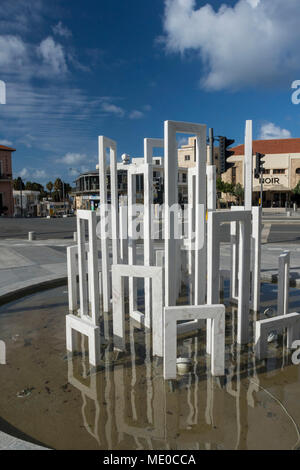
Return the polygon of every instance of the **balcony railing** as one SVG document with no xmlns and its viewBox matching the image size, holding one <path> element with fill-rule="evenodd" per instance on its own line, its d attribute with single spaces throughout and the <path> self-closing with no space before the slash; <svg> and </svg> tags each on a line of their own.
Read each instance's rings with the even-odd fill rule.
<svg viewBox="0 0 300 470">
<path fill-rule="evenodd" d="M 0 174 L 0 180 L 12 180 L 12 174 Z"/>
</svg>

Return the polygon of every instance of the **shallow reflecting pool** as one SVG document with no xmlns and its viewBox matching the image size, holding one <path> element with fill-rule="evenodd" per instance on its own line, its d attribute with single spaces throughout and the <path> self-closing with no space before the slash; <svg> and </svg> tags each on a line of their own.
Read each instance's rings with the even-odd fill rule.
<svg viewBox="0 0 300 470">
<path fill-rule="evenodd" d="M 299 427 L 300 423 L 300 366 L 291 364 L 291 354 L 284 349 L 284 337 L 280 337 L 269 345 L 268 360 L 256 361 L 253 352 L 253 344 L 241 349 L 234 346 L 236 335 L 236 308 L 228 305 L 226 321 L 226 378 L 212 378 L 209 372 L 209 358 L 205 353 L 205 332 L 178 338 L 178 355 L 192 358 L 191 369 L 186 375 L 178 376 L 176 381 L 164 381 L 162 375 L 162 361 L 151 356 L 151 335 L 143 331 L 132 321 L 127 320 L 127 353 L 114 352 L 112 342 L 107 340 L 102 346 L 102 365 L 97 372 L 89 369 L 86 339 L 81 338 L 81 351 L 70 359 L 65 350 L 65 316 L 67 312 L 67 288 L 61 287 L 39 293 L 0 307 L 0 339 L 5 342 L 7 350 L 7 365 L 0 365 L 0 430 L 16 430 L 48 447 L 59 449 L 244 449 L 300 449 Z M 277 286 L 264 284 L 263 289 L 265 302 L 262 309 L 276 305 Z M 291 290 L 291 309 L 300 310 L 300 291 Z"/>
</svg>

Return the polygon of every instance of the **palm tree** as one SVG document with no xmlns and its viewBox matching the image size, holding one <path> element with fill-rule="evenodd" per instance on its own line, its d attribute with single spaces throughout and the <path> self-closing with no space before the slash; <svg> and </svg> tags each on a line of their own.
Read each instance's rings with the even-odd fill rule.
<svg viewBox="0 0 300 470">
<path fill-rule="evenodd" d="M 50 180 L 46 185 L 46 187 L 48 190 L 50 194 L 50 199 L 51 197 L 53 188 L 53 184 Z"/>
</svg>

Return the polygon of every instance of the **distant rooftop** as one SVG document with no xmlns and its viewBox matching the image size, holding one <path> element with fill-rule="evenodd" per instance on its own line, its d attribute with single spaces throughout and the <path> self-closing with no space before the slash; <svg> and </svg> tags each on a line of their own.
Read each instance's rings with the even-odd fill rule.
<svg viewBox="0 0 300 470">
<path fill-rule="evenodd" d="M 288 139 L 282 139 L 260 140 L 253 140 L 253 154 L 257 153 L 256 152 L 264 154 L 283 154 L 300 153 L 300 138 L 292 138 Z M 230 148 L 230 150 L 234 151 L 236 156 L 240 155 L 244 155 L 244 145 L 240 145 L 235 147 Z"/>
<path fill-rule="evenodd" d="M 13 149 L 13 148 L 2 145 L 0 145 L 0 150 L 12 151 L 12 152 L 17 150 L 15 149 Z"/>
</svg>

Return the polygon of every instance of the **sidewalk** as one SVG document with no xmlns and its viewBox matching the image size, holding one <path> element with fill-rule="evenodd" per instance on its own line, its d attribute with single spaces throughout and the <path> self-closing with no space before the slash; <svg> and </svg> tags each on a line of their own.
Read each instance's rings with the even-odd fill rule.
<svg viewBox="0 0 300 470">
<path fill-rule="evenodd" d="M 34 291 L 37 287 L 41 288 L 49 284 L 56 285 L 65 283 L 67 279 L 66 250 L 67 247 L 76 244 L 71 240 L 43 240 L 30 242 L 26 240 L 17 240 L 10 239 L 0 241 L 0 297 L 3 302 L 19 296 L 28 291 L 30 286 Z M 291 282 L 291 286 L 295 286 L 300 287 L 300 244 L 288 244 L 286 247 L 272 243 L 262 245 L 262 260 L 261 279 L 266 281 L 277 282 L 278 260 L 279 255 L 286 249 L 290 250 L 291 254 L 291 267 L 290 272 Z M 230 269 L 230 244 L 223 244 L 221 247 L 221 269 Z M 137 257 L 141 258 L 141 254 Z"/>
<path fill-rule="evenodd" d="M 26 240 L 7 239 L 0 241 L 0 297 L 2 301 L 10 300 L 10 298 L 15 298 L 23 294 L 21 292 L 28 292 L 29 287 L 36 288 L 45 286 L 51 282 L 54 286 L 65 282 L 67 278 L 66 253 L 66 248 L 74 244 L 73 240 L 43 240 L 30 242 Z"/>
<path fill-rule="evenodd" d="M 286 250 L 290 251 L 291 255 L 290 260 L 290 287 L 300 287 L 300 244 L 289 244 L 285 247 L 274 243 L 268 244 L 267 243 L 261 246 L 262 252 L 261 275 L 261 281 L 274 282 L 278 282 L 278 257 Z M 221 248 L 221 269 L 230 269 L 230 244 L 224 244 Z"/>
</svg>

